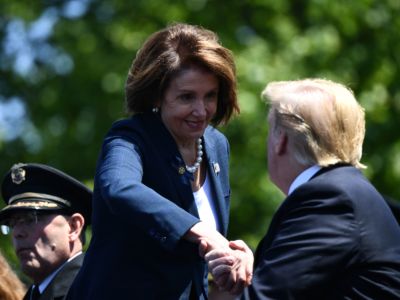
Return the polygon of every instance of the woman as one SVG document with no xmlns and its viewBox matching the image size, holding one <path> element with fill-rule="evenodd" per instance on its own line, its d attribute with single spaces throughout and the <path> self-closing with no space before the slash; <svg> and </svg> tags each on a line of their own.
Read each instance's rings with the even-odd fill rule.
<svg viewBox="0 0 400 300">
<path fill-rule="evenodd" d="M 25 285 L 21 282 L 19 278 L 8 263 L 6 259 L 3 255 L 0 250 L 0 300 L 18 300 L 23 299 L 26 290 Z"/>
<path fill-rule="evenodd" d="M 99 159 L 95 180 L 93 205 L 92 238 L 83 266 L 70 291 L 70 299 L 204 299 L 207 295 L 207 268 L 199 252 L 199 244 L 203 253 L 219 247 L 232 252 L 224 236 L 227 231 L 230 190 L 228 176 L 229 145 L 225 137 L 209 124 L 216 125 L 227 123 L 234 114 L 239 112 L 236 94 L 235 66 L 230 51 L 220 45 L 214 33 L 196 26 L 177 23 L 151 35 L 138 53 L 129 72 L 126 87 L 126 102 L 128 111 L 133 117 L 114 123 L 105 139 Z M 237 273 L 226 286 L 228 290 L 233 290 L 244 283 L 252 267 L 241 262 L 237 268 Z"/>
</svg>

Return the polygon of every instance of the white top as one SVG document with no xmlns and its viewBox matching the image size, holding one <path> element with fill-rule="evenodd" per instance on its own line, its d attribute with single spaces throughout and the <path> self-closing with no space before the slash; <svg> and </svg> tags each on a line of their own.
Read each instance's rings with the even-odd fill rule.
<svg viewBox="0 0 400 300">
<path fill-rule="evenodd" d="M 304 183 L 308 182 L 321 168 L 321 166 L 317 165 L 315 165 L 307 169 L 300 173 L 292 183 L 290 186 L 288 194 L 289 195 L 297 188 Z"/>
<path fill-rule="evenodd" d="M 212 198 L 211 188 L 209 180 L 209 176 L 206 175 L 205 182 L 201 188 L 197 191 L 192 193 L 193 194 L 197 208 L 199 214 L 200 220 L 211 226 L 212 228 L 217 230 L 218 226 L 217 221 L 215 208 L 213 203 Z"/>
</svg>

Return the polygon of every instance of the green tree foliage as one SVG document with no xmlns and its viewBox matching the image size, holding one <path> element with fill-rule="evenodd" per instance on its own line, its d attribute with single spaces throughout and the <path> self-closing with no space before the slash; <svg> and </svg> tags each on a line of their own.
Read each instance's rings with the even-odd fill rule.
<svg viewBox="0 0 400 300">
<path fill-rule="evenodd" d="M 237 65 L 241 114 L 223 129 L 231 143 L 231 180 L 232 190 L 230 239 L 242 238 L 254 247 L 265 232 L 275 210 L 284 197 L 269 181 L 266 170 L 265 145 L 267 129 L 265 104 L 260 100 L 260 94 L 268 81 L 296 79 L 306 77 L 322 77 L 342 82 L 352 88 L 366 111 L 368 124 L 363 160 L 369 167 L 365 173 L 381 192 L 400 200 L 400 142 L 398 130 L 400 121 L 400 68 L 400 2 L 396 0 L 360 0 L 356 1 L 300 0 L 296 1 L 240 0 L 235 1 L 197 0 L 176 1 L 148 0 L 134 0 L 12 1 L 0 0 L 0 173 L 5 173 L 14 162 L 38 162 L 50 164 L 65 171 L 91 185 L 98 153 L 103 137 L 114 120 L 124 117 L 124 84 L 128 69 L 137 50 L 148 35 L 172 22 L 185 22 L 201 25 L 217 32 L 223 44 L 233 50 Z M 8 256 L 14 259 L 8 238 L 2 237 L 0 241 Z"/>
</svg>

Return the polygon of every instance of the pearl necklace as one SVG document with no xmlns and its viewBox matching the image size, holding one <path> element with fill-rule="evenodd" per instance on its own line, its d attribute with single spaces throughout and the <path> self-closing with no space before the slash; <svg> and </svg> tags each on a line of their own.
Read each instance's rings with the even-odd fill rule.
<svg viewBox="0 0 400 300">
<path fill-rule="evenodd" d="M 195 173 L 199 167 L 201 162 L 202 162 L 202 157 L 203 153 L 202 148 L 202 139 L 200 138 L 198 138 L 197 143 L 197 154 L 196 161 L 193 166 L 190 166 L 186 165 L 186 170 L 191 173 Z"/>
</svg>

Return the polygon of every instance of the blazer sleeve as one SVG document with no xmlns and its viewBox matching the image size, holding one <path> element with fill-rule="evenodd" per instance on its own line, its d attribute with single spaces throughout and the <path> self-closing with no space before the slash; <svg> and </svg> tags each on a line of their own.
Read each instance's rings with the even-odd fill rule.
<svg viewBox="0 0 400 300">
<path fill-rule="evenodd" d="M 173 250 L 186 231 L 200 220 L 189 213 L 170 200 L 162 196 L 152 189 L 142 183 L 143 170 L 140 151 L 137 145 L 133 142 L 127 139 L 121 138 L 114 138 L 105 142 L 97 171 L 96 181 L 101 197 L 115 218 L 119 218 L 136 229 L 140 228 L 163 247 L 168 250 Z"/>
<path fill-rule="evenodd" d="M 323 299 L 325 294 L 323 290 L 318 291 L 318 286 L 323 287 L 325 283 L 340 276 L 339 272 L 344 269 L 350 253 L 353 249 L 354 236 L 357 227 L 354 220 L 354 213 L 350 204 L 345 200 L 345 196 L 334 190 L 325 190 L 323 194 L 319 191 L 323 189 L 320 185 L 318 189 L 304 189 L 301 193 L 293 194 L 287 204 L 279 214 L 278 218 L 266 237 L 269 241 L 269 245 L 265 245 L 258 249 L 258 263 L 255 269 L 253 283 L 245 292 L 242 299 L 316 299 L 315 296 L 320 292 Z M 334 272 L 326 272 L 327 269 L 332 270 L 337 270 L 338 274 Z"/>
</svg>

